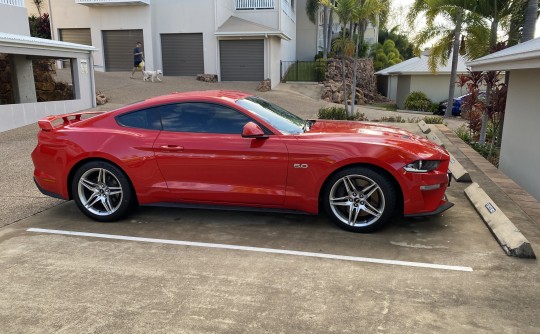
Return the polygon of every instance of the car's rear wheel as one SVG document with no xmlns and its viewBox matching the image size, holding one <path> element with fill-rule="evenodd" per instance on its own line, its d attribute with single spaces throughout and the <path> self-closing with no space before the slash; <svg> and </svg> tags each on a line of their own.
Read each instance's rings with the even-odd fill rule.
<svg viewBox="0 0 540 334">
<path fill-rule="evenodd" d="M 112 164 L 104 161 L 94 161 L 83 164 L 75 173 L 72 183 L 72 191 L 73 197 L 79 209 L 86 215 L 98 221 L 106 222 L 118 220 L 127 215 L 136 202 L 132 188 L 129 181 L 123 172 L 119 168 Z"/>
<path fill-rule="evenodd" d="M 339 227 L 352 232 L 371 232 L 377 230 L 387 223 L 392 216 L 396 206 L 396 197 L 395 188 L 390 180 L 384 175 L 377 171 L 367 167 L 355 167 L 345 169 L 331 176 L 327 183 L 325 188 L 323 201 L 325 210 L 330 217 Z"/>
</svg>

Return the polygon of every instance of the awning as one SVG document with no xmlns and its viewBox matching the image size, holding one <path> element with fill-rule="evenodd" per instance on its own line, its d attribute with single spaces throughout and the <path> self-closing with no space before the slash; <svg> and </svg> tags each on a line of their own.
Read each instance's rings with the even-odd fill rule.
<svg viewBox="0 0 540 334">
<path fill-rule="evenodd" d="M 257 37 L 276 36 L 282 39 L 289 41 L 292 39 L 290 37 L 281 31 L 262 25 L 249 21 L 233 16 L 232 16 L 215 31 L 216 36 L 225 37 Z"/>
</svg>

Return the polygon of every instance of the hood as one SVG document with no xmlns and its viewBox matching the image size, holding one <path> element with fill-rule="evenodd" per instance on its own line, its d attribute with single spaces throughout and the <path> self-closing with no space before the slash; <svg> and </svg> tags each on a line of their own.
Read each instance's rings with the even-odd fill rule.
<svg viewBox="0 0 540 334">
<path fill-rule="evenodd" d="M 428 147 L 446 155 L 448 154 L 445 149 L 423 137 L 417 135 L 405 130 L 395 127 L 378 123 L 370 123 L 355 121 L 339 121 L 317 120 L 305 135 L 322 136 L 334 141 L 368 142 L 373 143 L 378 143 L 384 145 L 391 145 L 400 146 L 407 149 L 410 145 Z"/>
</svg>

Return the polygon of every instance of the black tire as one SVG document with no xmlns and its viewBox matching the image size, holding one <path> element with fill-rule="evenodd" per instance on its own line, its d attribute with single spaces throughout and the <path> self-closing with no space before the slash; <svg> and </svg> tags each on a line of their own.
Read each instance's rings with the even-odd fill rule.
<svg viewBox="0 0 540 334">
<path fill-rule="evenodd" d="M 330 177 L 324 189 L 323 196 L 323 203 L 326 213 L 336 225 L 345 230 L 353 232 L 362 233 L 372 232 L 379 229 L 385 225 L 393 216 L 396 206 L 397 191 L 388 177 L 377 171 L 368 167 L 351 167 L 338 172 Z"/>
<path fill-rule="evenodd" d="M 110 163 L 103 161 L 91 161 L 81 166 L 74 175 L 71 186 L 73 198 L 77 206 L 84 214 L 93 219 L 102 222 L 107 222 L 116 221 L 126 216 L 136 205 L 136 200 L 134 192 L 130 183 L 126 175 L 116 166 Z"/>
</svg>

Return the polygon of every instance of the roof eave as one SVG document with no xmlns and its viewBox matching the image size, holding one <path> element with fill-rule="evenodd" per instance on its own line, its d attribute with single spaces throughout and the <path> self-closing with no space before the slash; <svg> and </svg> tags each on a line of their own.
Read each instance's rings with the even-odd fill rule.
<svg viewBox="0 0 540 334">
<path fill-rule="evenodd" d="M 216 32 L 215 35 L 221 37 L 260 37 L 275 36 L 285 40 L 289 41 L 292 39 L 288 35 L 282 32 L 269 31 L 267 32 Z"/>
<path fill-rule="evenodd" d="M 96 47 L 91 46 L 85 47 L 75 47 L 55 45 L 37 44 L 31 42 L 23 41 L 4 40 L 0 40 L 0 46 L 9 47 L 22 48 L 26 48 L 39 50 L 58 51 L 67 51 L 74 52 L 87 53 L 97 51 Z"/>
<path fill-rule="evenodd" d="M 477 69 L 488 70 L 500 70 L 505 69 L 509 70 L 512 69 L 523 68 L 516 65 L 520 62 L 523 62 L 531 60 L 536 60 L 540 59 L 540 50 L 535 50 L 528 52 L 519 54 L 509 55 L 485 59 L 480 58 L 467 63 L 467 65 L 475 70 Z"/>
</svg>

